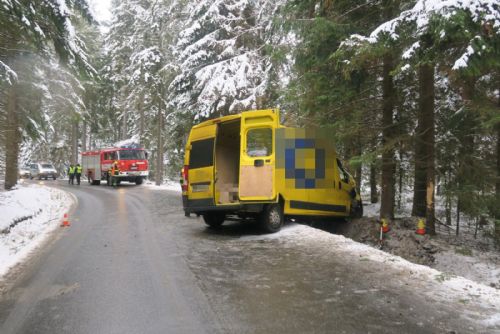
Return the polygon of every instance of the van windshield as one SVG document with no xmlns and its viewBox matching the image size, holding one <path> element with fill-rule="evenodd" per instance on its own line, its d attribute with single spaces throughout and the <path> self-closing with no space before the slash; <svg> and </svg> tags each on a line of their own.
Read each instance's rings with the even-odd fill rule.
<svg viewBox="0 0 500 334">
<path fill-rule="evenodd" d="M 145 155 L 143 150 L 120 150 L 119 153 L 119 159 L 122 160 L 143 160 L 145 159 Z"/>
<path fill-rule="evenodd" d="M 47 169 L 54 169 L 53 165 L 49 164 L 42 164 L 42 168 Z"/>
</svg>

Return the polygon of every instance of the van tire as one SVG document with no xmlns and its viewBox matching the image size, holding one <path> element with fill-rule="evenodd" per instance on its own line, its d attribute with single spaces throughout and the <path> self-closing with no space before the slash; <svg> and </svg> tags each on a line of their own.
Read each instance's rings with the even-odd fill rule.
<svg viewBox="0 0 500 334">
<path fill-rule="evenodd" d="M 284 219 L 283 209 L 281 205 L 277 203 L 278 204 L 270 204 L 266 206 L 260 215 L 259 220 L 262 228 L 268 233 L 274 233 L 279 231 L 283 225 Z"/>
<path fill-rule="evenodd" d="M 203 214 L 203 216 L 204 222 L 209 226 L 213 228 L 217 228 L 221 226 L 223 223 L 226 217 L 225 213 L 221 212 L 210 212 Z"/>
</svg>

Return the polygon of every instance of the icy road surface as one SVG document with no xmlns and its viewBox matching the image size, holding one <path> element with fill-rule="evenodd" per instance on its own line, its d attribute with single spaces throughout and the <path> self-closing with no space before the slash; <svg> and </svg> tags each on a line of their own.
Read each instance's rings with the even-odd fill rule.
<svg viewBox="0 0 500 334">
<path fill-rule="evenodd" d="M 181 208 L 180 193 L 152 187 L 124 185 L 114 190 L 105 186 L 69 186 L 61 182 L 53 184 L 74 194 L 79 201 L 76 210 L 70 218 L 72 227 L 58 230 L 46 248 L 9 274 L 9 281 L 2 283 L 9 288 L 0 298 L 0 333 L 335 333 L 500 333 L 500 291 L 417 265 L 338 236 L 297 224 L 288 224 L 280 233 L 262 236 L 256 227 L 249 223 L 233 222 L 216 231 L 205 227 L 200 218 L 185 218 Z"/>
</svg>

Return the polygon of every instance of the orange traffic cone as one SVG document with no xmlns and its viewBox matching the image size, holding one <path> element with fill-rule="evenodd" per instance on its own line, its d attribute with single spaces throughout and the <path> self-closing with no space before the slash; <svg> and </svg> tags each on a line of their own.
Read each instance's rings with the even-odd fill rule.
<svg viewBox="0 0 500 334">
<path fill-rule="evenodd" d="M 384 218 L 381 219 L 382 227 L 382 232 L 385 233 L 389 232 L 390 230 L 389 224 L 388 223 L 386 219 Z"/>
<path fill-rule="evenodd" d="M 64 215 L 63 221 L 61 225 L 63 227 L 69 227 L 70 225 L 68 218 L 68 214 L 66 212 Z"/>
<path fill-rule="evenodd" d="M 425 235 L 425 220 L 421 218 L 421 219 L 418 220 L 416 233 L 420 235 Z"/>
</svg>

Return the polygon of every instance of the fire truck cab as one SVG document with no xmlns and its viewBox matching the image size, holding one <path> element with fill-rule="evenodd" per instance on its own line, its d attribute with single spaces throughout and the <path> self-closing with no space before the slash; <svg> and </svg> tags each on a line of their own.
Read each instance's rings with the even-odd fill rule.
<svg viewBox="0 0 500 334">
<path fill-rule="evenodd" d="M 138 185 L 142 184 L 143 180 L 148 177 L 149 173 L 148 167 L 147 154 L 144 149 L 136 147 L 115 147 L 113 148 L 108 148 L 91 151 L 82 152 L 82 165 L 83 173 L 87 178 L 89 183 L 93 185 L 99 185 L 102 180 L 106 180 L 109 185 L 112 165 L 116 160 L 118 163 L 119 169 L 118 182 L 125 181 L 135 183 Z"/>
</svg>

